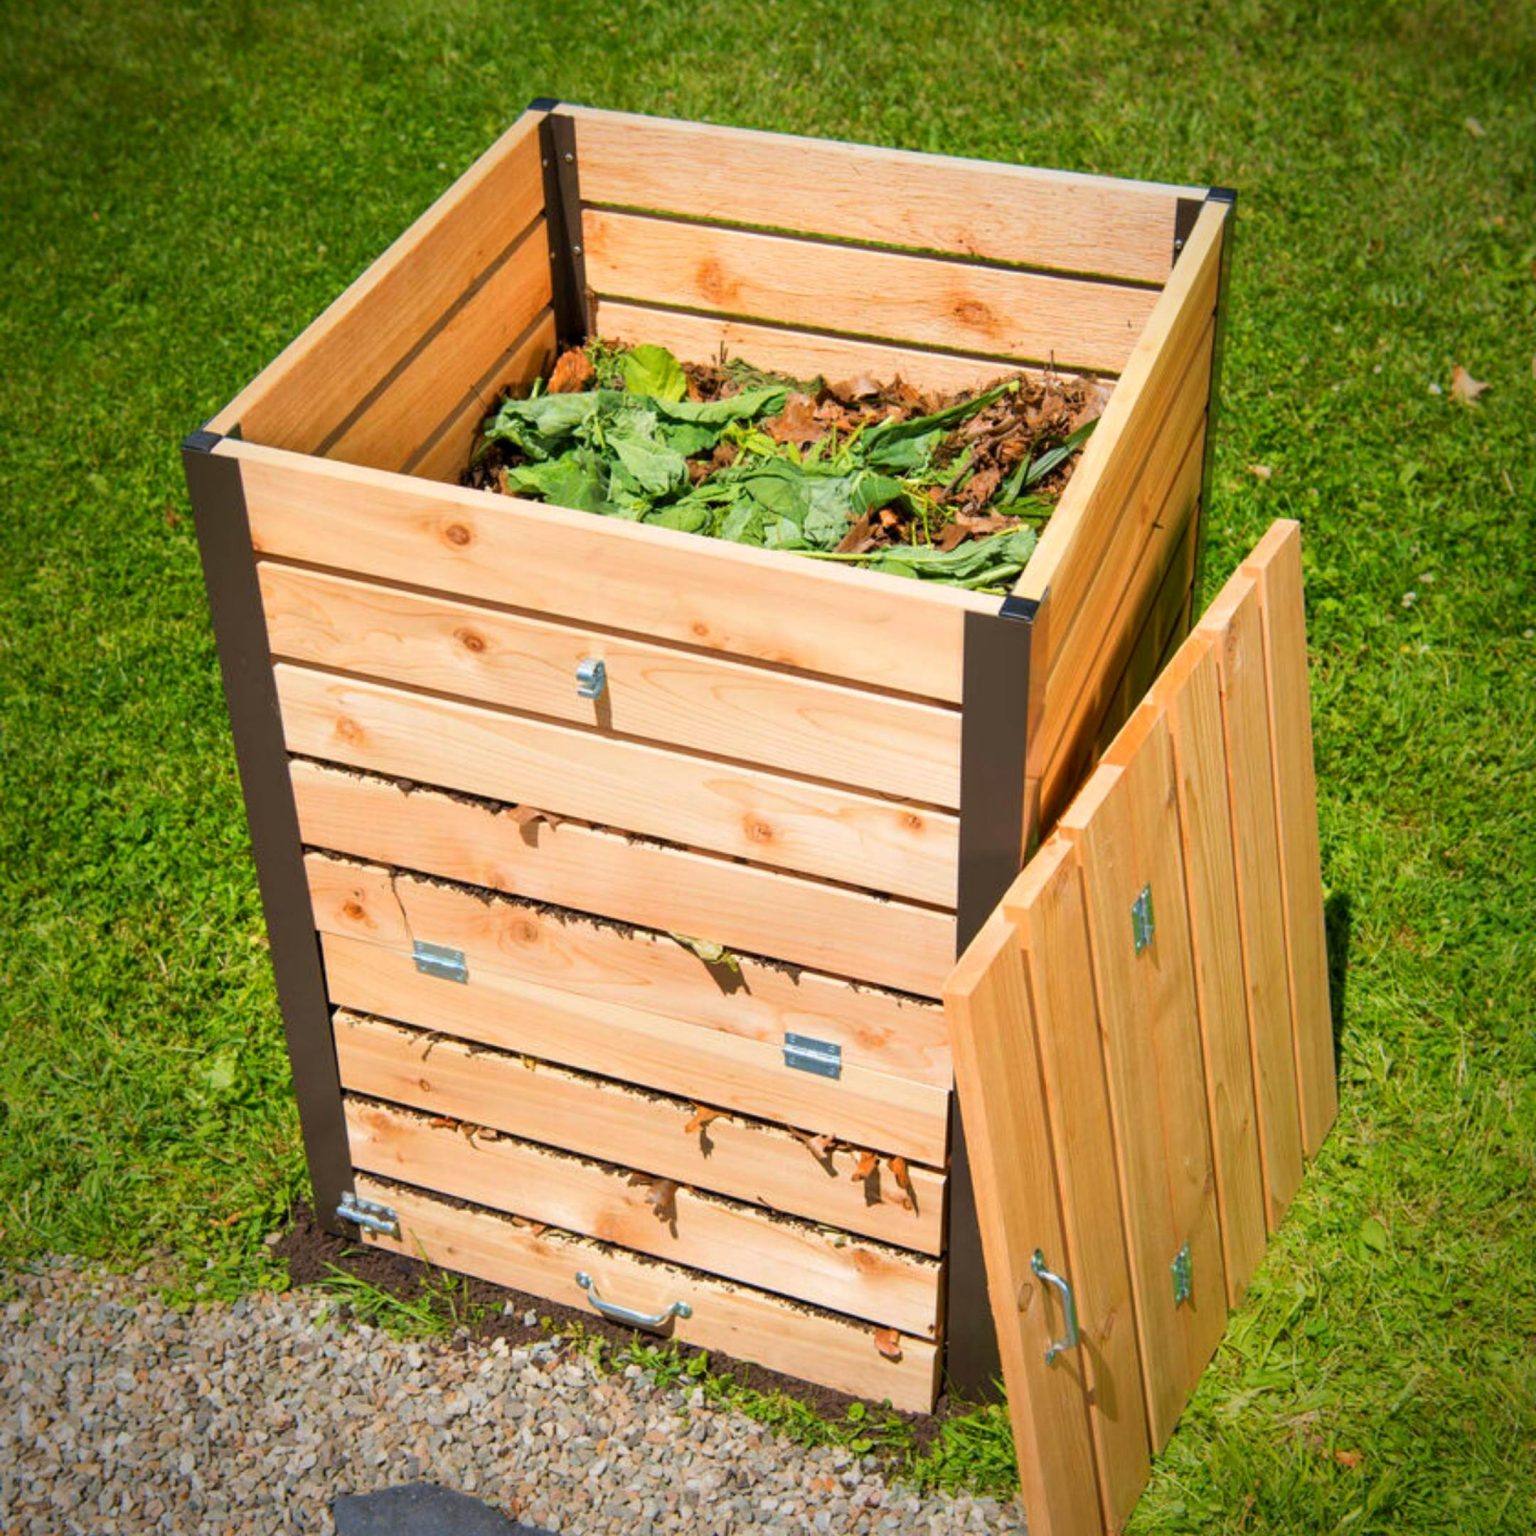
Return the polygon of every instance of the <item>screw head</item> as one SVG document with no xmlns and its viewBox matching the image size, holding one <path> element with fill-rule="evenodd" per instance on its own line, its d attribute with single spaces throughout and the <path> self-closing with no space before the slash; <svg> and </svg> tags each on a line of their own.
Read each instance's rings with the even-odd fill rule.
<svg viewBox="0 0 1536 1536">
<path fill-rule="evenodd" d="M 572 254 L 576 256 L 582 256 L 582 247 L 579 245 L 573 245 L 572 250 Z"/>
<path fill-rule="evenodd" d="M 574 160 L 574 154 L 568 151 L 564 153 L 564 160 L 568 163 L 572 163 Z"/>
</svg>

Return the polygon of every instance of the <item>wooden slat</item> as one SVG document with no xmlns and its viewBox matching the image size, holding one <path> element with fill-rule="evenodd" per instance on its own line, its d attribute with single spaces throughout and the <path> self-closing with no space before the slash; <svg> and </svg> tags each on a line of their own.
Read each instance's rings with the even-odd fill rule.
<svg viewBox="0 0 1536 1536">
<path fill-rule="evenodd" d="M 1176 198 L 1205 196 L 1204 188 L 1166 186 L 595 110 L 561 106 L 575 119 L 582 195 L 588 201 L 890 244 L 1158 282 L 1170 272 Z"/>
<path fill-rule="evenodd" d="M 959 802 L 960 714 L 956 711 L 680 649 L 262 560 L 259 571 L 272 651 L 277 656 L 697 750 L 954 808 Z M 607 687 L 596 701 L 580 698 L 574 680 L 579 661 L 595 658 L 605 662 Z"/>
<path fill-rule="evenodd" d="M 1096 999 L 1103 1037 L 1152 1449 L 1163 1448 L 1225 1325 L 1226 1295 L 1214 1192 L 1172 756 L 1166 723 L 1159 715 L 1142 732 L 1127 732 L 1060 823 L 1083 874 Z M 1150 885 L 1156 925 L 1152 943 L 1138 954 L 1133 947 L 1132 903 Z M 1187 1242 L 1192 1266 L 1193 1296 L 1176 1305 L 1170 1265 Z"/>
<path fill-rule="evenodd" d="M 954 704 L 962 697 L 963 617 L 967 611 L 993 612 L 997 600 L 937 584 L 840 568 L 829 563 L 459 487 L 431 485 L 378 471 L 225 440 L 215 451 L 237 457 L 257 552 L 350 572 L 586 622 L 598 616 L 606 627 Z"/>
<path fill-rule="evenodd" d="M 664 345 L 685 362 L 716 362 L 722 355 L 805 380 L 818 375 L 833 383 L 862 375 L 884 381 L 902 378 L 925 390 L 950 392 L 980 388 L 1020 370 L 1040 379 L 1051 376 L 1047 369 L 1018 369 L 995 358 L 903 347 L 666 308 L 641 306 L 607 298 L 597 302 L 595 331 L 606 340 L 632 344 L 643 342 Z M 1113 381 L 1089 376 L 1087 382 L 1096 388 L 1102 409 L 1113 393 Z"/>
<path fill-rule="evenodd" d="M 1149 1470 L 1149 1438 L 1124 1227 L 1115 1170 L 1115 1150 L 1099 1023 L 1090 979 L 1092 970 L 1082 884 L 1071 845 L 1059 836 L 1044 844 L 1004 897 L 1002 911 L 1023 942 L 1028 1008 L 1013 1027 L 1024 1037 L 1031 1026 L 1042 1077 L 1062 1213 L 1066 1260 L 1075 1291 L 1083 1340 L 1079 1362 L 1099 1475 L 1104 1528 L 1120 1530 L 1146 1482 Z"/>
<path fill-rule="evenodd" d="M 736 949 L 937 998 L 954 958 L 954 915 L 679 848 L 641 841 L 572 822 L 520 824 L 486 804 L 298 760 L 291 773 L 304 843 L 670 932 L 710 939 Z"/>
<path fill-rule="evenodd" d="M 325 934 L 322 939 L 330 997 L 338 1005 L 677 1095 L 938 1166 L 945 1163 L 947 1119 L 942 1099 L 930 1086 L 852 1066 L 835 1080 L 784 1066 L 781 1048 L 651 1013 L 572 995 L 497 971 L 471 968 L 467 983 L 460 984 L 418 972 L 410 953 L 352 938 Z"/>
<path fill-rule="evenodd" d="M 902 1338 L 900 1360 L 888 1360 L 876 1346 L 873 1328 L 694 1272 L 553 1232 L 537 1235 L 506 1217 L 472 1207 L 453 1207 L 420 1192 L 364 1175 L 357 1180 L 359 1197 L 389 1204 L 400 1217 L 399 1239 L 364 1234 L 365 1243 L 519 1290 L 528 1291 L 579 1310 L 591 1310 L 587 1295 L 575 1282 L 578 1272 L 590 1275 L 604 1299 L 642 1311 L 659 1312 L 681 1299 L 691 1304 L 692 1316 L 675 1321 L 668 1334 L 683 1343 L 717 1351 L 864 1398 L 885 1399 L 905 1411 L 930 1411 L 937 1373 L 938 1346 L 925 1340 Z"/>
<path fill-rule="evenodd" d="M 945 1176 L 916 1164 L 910 1168 L 911 1197 L 905 1196 L 883 1164 L 874 1179 L 853 1181 L 858 1152 L 845 1146 L 831 1150 L 822 1160 L 785 1129 L 724 1113 L 701 1131 L 685 1132 L 696 1111 L 690 1101 L 643 1092 L 627 1086 L 341 1010 L 336 1012 L 334 1027 L 340 1078 L 347 1090 L 498 1129 L 517 1136 L 757 1204 L 929 1254 L 941 1252 Z"/>
<path fill-rule="evenodd" d="M 954 900 L 958 819 L 951 814 L 908 806 L 594 733 L 281 663 L 275 671 L 286 737 L 290 751 L 541 809 L 934 903 Z"/>
<path fill-rule="evenodd" d="M 1303 1149 L 1308 1156 L 1315 1155 L 1338 1112 L 1312 737 L 1299 524 L 1288 520 L 1274 523 L 1241 569 L 1256 581 L 1263 629 L 1276 812 L 1284 902 L 1286 952 L 1289 973 Z"/>
<path fill-rule="evenodd" d="M 1290 993 L 1284 939 L 1284 899 L 1276 818 L 1261 613 L 1255 579 L 1238 571 L 1199 620 L 1197 630 L 1213 637 L 1218 661 L 1246 991 L 1268 1226 L 1273 1230 L 1301 1181 L 1303 1154 L 1292 1035 Z"/>
<path fill-rule="evenodd" d="M 1238 904 L 1217 663 L 1211 638 L 1200 633 L 1185 644 L 1154 686 L 1150 701 L 1166 712 L 1173 751 L 1207 1099 L 1228 1304 L 1237 1306 L 1264 1252 L 1267 1235 L 1238 916 Z"/>
<path fill-rule="evenodd" d="M 1065 1329 L 1060 1299 L 1031 1269 L 1031 1255 L 1040 1250 L 1047 1264 L 1079 1286 L 1083 1272 L 1068 1261 L 1042 1090 L 1035 1029 L 1016 929 L 995 913 L 968 947 L 946 989 L 959 1092 L 988 1275 L 988 1291 L 1001 1354 L 1022 1495 L 1031 1532 L 1038 1536 L 1090 1535 L 1103 1529 L 1086 1407 L 1086 1352 L 1066 1351 L 1047 1365 L 1046 1350 Z"/>
<path fill-rule="evenodd" d="M 539 216 L 544 205 L 537 132 L 543 113 L 527 113 L 270 365 L 208 424 L 213 431 L 226 434 L 237 426 L 246 440 L 311 453 L 424 337 L 462 295 Z"/>
<path fill-rule="evenodd" d="M 1171 278 L 1135 345 L 1112 398 L 1015 589 L 1018 595 L 1043 602 L 1049 593 L 1052 616 L 1049 632 L 1051 657 L 1057 654 L 1073 624 L 1095 621 L 1083 603 L 1107 550 L 1111 548 L 1127 497 L 1140 475 L 1167 408 L 1171 393 L 1206 334 L 1216 308 L 1226 205 L 1208 204 L 1199 216 Z M 1032 668 L 1049 660 L 1032 657 Z"/>
<path fill-rule="evenodd" d="M 1157 299 L 1155 291 L 802 240 L 588 208 L 582 217 L 587 281 L 599 295 L 815 328 L 903 343 L 916 343 L 1070 368 L 1122 371 Z"/>
<path fill-rule="evenodd" d="M 587 1236 L 921 1336 L 936 1335 L 940 1265 L 909 1253 L 857 1242 L 807 1224 L 678 1187 L 661 1214 L 647 1199 L 656 1187 L 634 1179 L 629 1170 L 576 1157 L 391 1106 L 349 1097 L 344 1107 L 353 1165 L 376 1175 L 514 1213 L 528 1219 Z"/>
<path fill-rule="evenodd" d="M 1046 677 L 1041 692 L 1041 725 L 1030 753 L 1035 764 L 1043 762 L 1041 799 L 1043 822 L 1048 826 L 1089 770 L 1096 749 L 1104 744 L 1103 721 L 1112 718 L 1111 736 L 1145 688 L 1124 701 L 1125 674 L 1151 622 L 1161 584 L 1184 549 L 1192 562 L 1194 544 L 1190 534 L 1201 484 L 1210 340 L 1208 336 L 1198 352 L 1137 482 L 1130 491 L 1123 516 L 1084 600 L 1093 606 L 1095 622 L 1072 625 L 1064 640 L 1049 642 Z M 1116 718 L 1117 693 L 1123 701 Z"/>
<path fill-rule="evenodd" d="M 403 466 L 406 472 L 421 478 L 455 484 L 479 445 L 481 426 L 501 391 L 509 387 L 522 392 L 553 365 L 556 349 L 555 324 L 552 309 L 538 316 L 527 332 L 480 377 L 473 379 L 444 421 L 435 427 Z"/>
<path fill-rule="evenodd" d="M 549 248 L 543 220 L 539 219 L 399 372 L 325 450 L 330 457 L 387 470 L 403 469 L 431 429 L 460 403 L 466 384 L 478 379 L 509 351 L 551 300 Z"/>
<path fill-rule="evenodd" d="M 786 1033 L 807 1035 L 841 1046 L 843 1064 L 920 1081 L 930 1088 L 935 1116 L 945 1113 L 952 1072 L 943 1015 L 939 1008 L 821 975 L 739 957 L 735 969 L 708 966 L 673 937 L 508 899 L 312 853 L 305 860 L 318 929 L 406 950 L 416 938 L 462 951 L 472 972 L 486 966 L 579 996 L 590 997 L 725 1031 L 781 1049 Z"/>
</svg>

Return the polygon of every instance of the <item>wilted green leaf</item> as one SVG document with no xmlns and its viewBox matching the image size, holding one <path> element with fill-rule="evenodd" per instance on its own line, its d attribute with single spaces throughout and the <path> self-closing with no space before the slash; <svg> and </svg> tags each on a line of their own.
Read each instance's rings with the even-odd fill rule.
<svg viewBox="0 0 1536 1536">
<path fill-rule="evenodd" d="M 657 400 L 674 402 L 684 399 L 687 393 L 687 378 L 679 362 L 666 348 L 652 344 L 641 344 L 630 349 L 624 357 L 623 372 L 626 389 L 632 393 L 648 396 Z"/>
</svg>

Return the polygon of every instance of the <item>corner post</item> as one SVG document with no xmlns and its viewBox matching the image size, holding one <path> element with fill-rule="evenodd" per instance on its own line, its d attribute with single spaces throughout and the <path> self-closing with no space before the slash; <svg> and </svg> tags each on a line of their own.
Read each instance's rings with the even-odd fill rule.
<svg viewBox="0 0 1536 1536">
<path fill-rule="evenodd" d="M 239 770 L 318 1221 L 330 1232 L 348 1235 L 335 1212 L 352 1174 L 322 954 L 305 873 L 300 830 L 289 770 L 239 460 L 232 454 L 216 452 L 224 438 L 204 430 L 192 433 L 183 443 L 183 458 Z"/>
<path fill-rule="evenodd" d="M 962 710 L 960 841 L 957 898 L 957 959 L 980 930 L 1022 866 L 1029 827 L 1026 820 L 1026 758 L 1030 712 L 1030 658 L 1039 603 L 1009 595 L 996 614 L 965 614 Z M 949 1388 L 973 1399 L 995 1399 L 1001 1368 L 958 1094 L 951 1097 L 948 1198 L 945 1377 Z"/>
<path fill-rule="evenodd" d="M 538 98 L 528 108 L 545 112 L 539 128 L 547 233 L 551 263 L 552 305 L 558 342 L 561 346 L 580 345 L 586 341 L 589 329 L 585 275 L 583 234 L 575 119 L 554 109 L 560 104 L 551 98 Z"/>
</svg>

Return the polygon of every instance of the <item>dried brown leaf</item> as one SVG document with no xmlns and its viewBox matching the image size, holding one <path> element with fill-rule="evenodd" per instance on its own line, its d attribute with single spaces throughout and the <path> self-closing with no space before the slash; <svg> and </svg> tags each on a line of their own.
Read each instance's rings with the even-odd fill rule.
<svg viewBox="0 0 1536 1536">
<path fill-rule="evenodd" d="M 429 1119 L 429 1125 L 434 1128 L 453 1128 L 457 1123 L 453 1118 L 444 1116 L 434 1116 Z"/>
<path fill-rule="evenodd" d="M 896 1329 L 887 1327 L 874 1329 L 874 1341 L 877 1349 L 882 1356 L 893 1361 L 900 1361 L 902 1357 L 901 1336 Z"/>
<path fill-rule="evenodd" d="M 1262 481 L 1269 481 L 1272 477 L 1274 472 L 1271 466 L 1254 463 L 1246 466 L 1247 472 Z"/>
<path fill-rule="evenodd" d="M 1353 1469 L 1359 1466 L 1363 1459 L 1363 1453 L 1357 1450 L 1336 1450 L 1333 1454 L 1338 1464 L 1346 1468 Z"/>
<path fill-rule="evenodd" d="M 1486 382 L 1477 380 L 1459 363 L 1453 370 L 1450 393 L 1452 398 L 1469 405 L 1477 404 L 1481 395 L 1491 386 Z"/>
<path fill-rule="evenodd" d="M 857 1182 L 865 1181 L 874 1175 L 878 1167 L 879 1160 L 877 1154 L 871 1151 L 865 1150 L 859 1153 L 857 1164 L 850 1176 L 851 1180 Z"/>
<path fill-rule="evenodd" d="M 684 1135 L 691 1135 L 702 1130 L 713 1121 L 720 1117 L 720 1111 L 695 1104 L 693 1115 L 684 1127 Z"/>
<path fill-rule="evenodd" d="M 581 348 L 571 348 L 560 357 L 551 373 L 548 385 L 548 393 L 580 392 L 589 388 L 595 377 L 595 368 Z"/>
<path fill-rule="evenodd" d="M 805 446 L 824 436 L 825 426 L 816 419 L 814 399 L 806 394 L 791 394 L 781 414 L 763 422 L 764 429 L 775 441 Z"/>
<path fill-rule="evenodd" d="M 794 1129 L 793 1133 L 809 1149 L 818 1160 L 825 1161 L 837 1145 L 836 1138 L 826 1134 L 814 1134 Z"/>
<path fill-rule="evenodd" d="M 564 818 L 544 810 L 526 805 L 515 805 L 507 808 L 504 813 L 517 825 L 524 828 L 541 822 L 553 827 L 559 826 Z"/>
<path fill-rule="evenodd" d="M 876 380 L 865 374 L 859 374 L 845 380 L 829 385 L 831 393 L 840 400 L 851 403 L 863 399 L 878 397 L 882 392 L 882 385 Z"/>
<path fill-rule="evenodd" d="M 648 1204 L 652 1206 L 657 1219 L 669 1223 L 676 1219 L 676 1199 L 679 1187 L 675 1180 L 662 1179 L 652 1184 L 645 1198 Z"/>
<path fill-rule="evenodd" d="M 892 1156 L 888 1163 L 892 1176 L 898 1188 L 902 1190 L 905 1198 L 902 1202 L 905 1208 L 912 1209 L 915 1202 L 915 1194 L 907 1162 L 902 1156 Z"/>
</svg>

